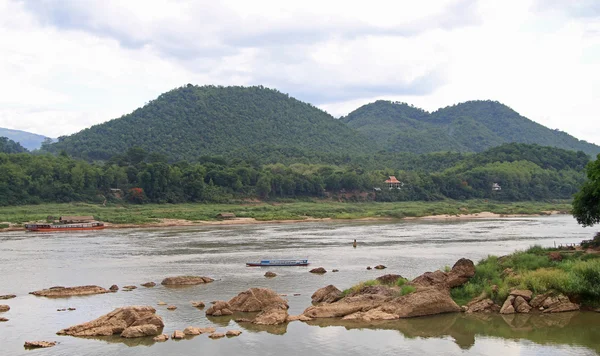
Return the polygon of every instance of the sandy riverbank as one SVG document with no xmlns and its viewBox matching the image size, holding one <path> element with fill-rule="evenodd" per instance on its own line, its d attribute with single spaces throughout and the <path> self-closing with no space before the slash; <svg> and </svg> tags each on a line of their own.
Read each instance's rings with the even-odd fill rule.
<svg viewBox="0 0 600 356">
<path fill-rule="evenodd" d="M 110 229 L 135 228 L 151 228 L 174 227 L 197 226 L 226 225 L 259 224 L 274 224 L 312 222 L 339 221 L 383 221 L 406 220 L 452 220 L 456 219 L 460 220 L 477 219 L 495 219 L 525 217 L 565 214 L 565 212 L 557 211 L 543 211 L 542 214 L 501 214 L 489 212 L 485 212 L 466 214 L 448 215 L 450 214 L 424 216 L 420 217 L 407 217 L 399 219 L 387 217 L 371 217 L 351 219 L 315 218 L 308 217 L 304 219 L 276 220 L 258 220 L 254 218 L 238 218 L 222 220 L 200 220 L 196 221 L 181 219 L 161 219 L 157 222 L 142 224 L 121 224 L 105 223 L 106 227 Z M 8 228 L 0 229 L 0 232 L 15 231 L 25 231 L 24 227 L 11 225 Z"/>
</svg>

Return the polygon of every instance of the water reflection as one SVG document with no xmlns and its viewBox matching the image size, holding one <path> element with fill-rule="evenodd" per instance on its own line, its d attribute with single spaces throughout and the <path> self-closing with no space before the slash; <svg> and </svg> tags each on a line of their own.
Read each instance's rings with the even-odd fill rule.
<svg viewBox="0 0 600 356">
<path fill-rule="evenodd" d="M 495 337 L 507 339 L 523 339 L 532 341 L 539 344 L 559 344 L 584 346 L 600 353 L 600 344 L 597 339 L 600 331 L 597 314 L 592 312 L 569 312 L 546 315 L 528 314 L 500 315 L 496 314 L 466 314 L 454 313 L 436 316 L 404 319 L 366 323 L 361 321 L 323 318 L 305 322 L 309 325 L 322 327 L 341 326 L 348 330 L 357 329 L 396 330 L 408 338 L 441 338 L 449 335 L 461 349 L 470 349 L 475 343 L 476 338 L 480 336 Z"/>
</svg>

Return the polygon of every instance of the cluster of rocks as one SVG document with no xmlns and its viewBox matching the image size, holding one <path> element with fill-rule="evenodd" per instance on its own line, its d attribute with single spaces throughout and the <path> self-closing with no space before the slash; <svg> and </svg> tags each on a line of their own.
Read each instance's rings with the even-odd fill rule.
<svg viewBox="0 0 600 356">
<path fill-rule="evenodd" d="M 176 329 L 170 337 L 175 340 L 179 340 L 190 337 L 207 333 L 209 334 L 208 338 L 215 339 L 226 337 L 224 336 L 230 337 L 239 336 L 242 332 L 238 330 L 229 330 L 224 333 L 216 332 L 216 329 L 213 327 L 200 328 L 191 326 L 181 331 Z M 163 334 L 154 338 L 153 340 L 159 342 L 167 341 L 170 336 Z"/>
<path fill-rule="evenodd" d="M 528 290 L 516 290 L 511 292 L 500 310 L 500 314 L 528 313 L 532 310 L 536 309 L 545 313 L 554 313 L 579 310 L 579 305 L 570 301 L 568 297 L 561 294 L 556 295 L 553 291 L 538 295 L 532 299 L 532 292 Z"/>
<path fill-rule="evenodd" d="M 325 318 L 340 317 L 346 320 L 361 320 L 365 321 L 378 320 L 386 320 L 461 311 L 460 307 L 453 301 L 450 295 L 450 288 L 461 285 L 474 275 L 475 269 L 472 261 L 465 259 L 460 259 L 449 272 L 438 271 L 425 273 L 406 285 L 411 285 L 413 292 L 404 295 L 400 295 L 399 287 L 382 285 L 372 286 L 366 286 L 340 299 L 341 291 L 333 286 L 328 286 L 319 290 L 313 294 L 313 302 L 318 304 L 306 309 L 302 314 L 307 318 Z M 393 277 L 386 277 L 393 281 Z"/>
<path fill-rule="evenodd" d="M 10 310 L 10 306 L 6 305 L 0 305 L 0 312 L 5 312 Z M 10 320 L 4 317 L 0 317 L 0 322 L 6 322 Z"/>
<path fill-rule="evenodd" d="M 164 325 L 161 317 L 156 315 L 156 311 L 153 307 L 147 306 L 129 306 L 115 309 L 111 312 L 92 321 L 67 328 L 59 331 L 57 335 L 84 336 L 108 336 L 118 334 L 122 337 L 127 338 L 132 338 L 146 336 L 154 336 L 160 334 Z"/>
<path fill-rule="evenodd" d="M 275 292 L 269 289 L 263 288 L 252 288 L 239 294 L 228 301 L 215 301 L 211 307 L 206 310 L 206 315 L 213 316 L 220 316 L 231 315 L 235 312 L 259 312 L 254 319 L 237 319 L 241 322 L 249 322 L 261 325 L 277 325 L 286 322 L 288 315 L 287 309 L 289 308 L 287 301 L 282 298 Z"/>
</svg>

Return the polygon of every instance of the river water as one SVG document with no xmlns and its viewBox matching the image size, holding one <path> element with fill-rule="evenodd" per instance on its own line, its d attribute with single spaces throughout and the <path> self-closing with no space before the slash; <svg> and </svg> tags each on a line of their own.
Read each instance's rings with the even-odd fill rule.
<svg viewBox="0 0 600 356">
<path fill-rule="evenodd" d="M 332 283 L 341 289 L 386 273 L 396 273 L 412 279 L 424 272 L 450 266 L 462 256 L 476 261 L 490 254 L 502 255 L 537 244 L 544 246 L 579 242 L 592 236 L 593 230 L 581 228 L 569 215 L 484 220 L 369 222 L 323 222 L 222 226 L 201 226 L 154 229 L 113 229 L 100 231 L 45 234 L 10 232 L 0 234 L 0 294 L 16 294 L 17 298 L 0 302 L 11 306 L 11 310 L 0 315 L 10 320 L 0 324 L 0 355 L 124 355 L 399 355 L 595 355 L 600 353 L 600 313 L 584 312 L 558 314 L 549 316 L 523 315 L 514 316 L 450 314 L 366 325 L 335 320 L 320 320 L 307 323 L 297 322 L 275 327 L 261 327 L 238 324 L 230 317 L 206 317 L 203 311 L 190 306 L 190 301 L 227 300 L 250 287 L 266 287 L 288 296 L 291 314 L 299 314 L 310 305 L 310 296 L 317 289 Z M 117 337 L 88 339 L 54 335 L 58 330 L 94 319 L 118 307 L 128 305 L 153 305 L 165 321 L 165 334 L 191 326 L 216 326 L 219 332 L 235 328 L 244 332 L 238 337 L 213 340 L 204 335 L 184 340 L 155 343 L 149 338 L 126 340 Z M 157 287 L 92 296 L 53 299 L 31 296 L 28 292 L 58 285 L 67 286 L 94 284 L 107 288 L 111 285 L 138 285 L 150 281 L 157 282 Z M 245 262 L 265 258 L 309 258 L 310 267 L 289 267 L 257 268 L 245 267 Z M 163 278 L 177 275 L 200 275 L 215 278 L 215 283 L 172 289 L 159 285 Z M 25 351 L 23 345 L 26 340 L 59 341 L 58 345 L 50 349 Z M 321 266 L 330 271 L 323 275 L 309 274 L 308 269 Z M 160 300 L 179 308 L 173 312 L 157 304 Z M 384 272 L 365 268 L 379 264 L 388 266 Z M 269 280 L 263 276 L 267 269 L 278 274 Z M 69 307 L 77 310 L 62 312 L 56 310 Z M 356 249 L 351 246 L 354 239 L 359 243 Z"/>
</svg>

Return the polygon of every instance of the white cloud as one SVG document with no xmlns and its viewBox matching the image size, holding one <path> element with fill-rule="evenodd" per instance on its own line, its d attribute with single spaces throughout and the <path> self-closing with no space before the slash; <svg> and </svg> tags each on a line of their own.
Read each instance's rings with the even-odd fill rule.
<svg viewBox="0 0 600 356">
<path fill-rule="evenodd" d="M 383 1 L 374 3 L 338 1 L 312 1 L 292 2 L 270 1 L 246 2 L 230 0 L 222 2 L 196 1 L 106 1 L 0 0 L 0 126 L 27 130 L 52 136 L 69 134 L 94 124 L 121 116 L 168 90 L 186 84 L 251 85 L 258 84 L 273 87 L 321 107 L 338 116 L 376 99 L 401 100 L 430 110 L 472 99 L 493 99 L 506 104 L 531 119 L 551 128 L 557 128 L 600 145 L 600 128 L 595 123 L 595 107 L 600 95 L 600 10 L 592 0 L 575 6 L 531 0 L 495 2 L 469 0 L 427 1 Z"/>
</svg>

